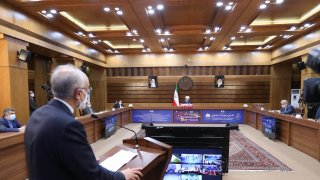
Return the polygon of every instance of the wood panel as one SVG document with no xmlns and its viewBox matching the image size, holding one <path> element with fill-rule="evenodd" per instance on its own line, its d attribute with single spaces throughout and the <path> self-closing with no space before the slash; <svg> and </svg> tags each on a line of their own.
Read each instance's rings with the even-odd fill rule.
<svg viewBox="0 0 320 180">
<path fill-rule="evenodd" d="M 289 130 L 288 126 L 289 127 L 288 125 L 289 123 L 285 121 L 283 121 L 279 119 L 277 119 L 277 125 L 276 123 L 277 130 L 277 134 L 276 134 L 278 139 L 283 142 L 288 144 L 289 139 L 288 138 Z"/>
<path fill-rule="evenodd" d="M 263 116 L 261 115 L 256 115 L 256 129 L 259 129 L 257 130 L 262 131 L 262 120 Z"/>
<path fill-rule="evenodd" d="M 246 111 L 245 124 L 246 124 L 254 128 L 255 128 L 256 124 L 256 113 L 248 111 Z"/>
<path fill-rule="evenodd" d="M 193 103 L 264 103 L 268 104 L 270 96 L 270 75 L 260 76 L 245 75 L 243 76 L 225 76 L 225 88 L 216 88 L 214 85 L 214 77 L 206 76 L 201 77 L 199 76 L 191 76 L 193 81 L 193 85 L 191 89 L 187 91 L 179 90 L 180 101 L 183 102 L 186 95 L 190 96 Z M 176 83 L 180 77 L 176 76 L 169 78 L 165 76 L 158 76 L 158 88 L 148 88 L 147 76 L 143 77 L 107 77 L 107 93 L 108 95 L 107 102 L 111 103 L 119 100 L 120 98 L 125 103 L 172 103 L 173 93 L 175 89 Z"/>
<path fill-rule="evenodd" d="M 195 76 L 202 75 L 215 75 L 213 74 L 220 75 L 270 75 L 270 66 L 264 65 L 265 66 L 260 66 L 217 66 L 213 68 L 212 66 L 199 66 L 177 67 L 138 67 L 116 68 L 108 68 L 107 73 L 109 77 L 118 76 L 146 76 L 150 75 L 163 76 L 167 76 L 190 75 Z"/>
<path fill-rule="evenodd" d="M 94 121 L 89 123 L 83 124 L 86 132 L 87 134 L 87 139 L 90 144 L 94 142 L 95 142 L 95 138 L 96 134 L 95 133 L 96 131 Z"/>
<path fill-rule="evenodd" d="M 318 148 L 319 144 L 318 133 L 319 130 L 302 126 L 301 125 L 293 124 L 291 125 L 290 134 L 290 142 L 291 146 L 315 158 L 318 158 L 319 149 Z"/>
</svg>

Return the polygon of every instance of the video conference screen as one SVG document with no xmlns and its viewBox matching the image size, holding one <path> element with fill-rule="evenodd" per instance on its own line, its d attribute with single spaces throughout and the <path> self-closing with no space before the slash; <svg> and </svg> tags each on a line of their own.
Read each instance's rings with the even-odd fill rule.
<svg viewBox="0 0 320 180">
<path fill-rule="evenodd" d="M 276 119 L 272 117 L 264 116 L 262 119 L 262 131 L 264 135 L 272 139 L 276 139 Z"/>
<path fill-rule="evenodd" d="M 172 158 L 165 173 L 164 180 L 222 180 L 222 153 L 221 149 L 210 149 L 188 148 L 173 148 Z"/>
</svg>

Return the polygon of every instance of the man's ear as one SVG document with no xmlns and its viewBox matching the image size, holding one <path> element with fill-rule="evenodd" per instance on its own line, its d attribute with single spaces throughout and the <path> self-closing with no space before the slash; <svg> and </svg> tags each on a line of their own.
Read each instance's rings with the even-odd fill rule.
<svg viewBox="0 0 320 180">
<path fill-rule="evenodd" d="M 81 98 L 81 90 L 79 89 L 78 88 L 75 92 L 75 98 L 76 100 L 80 100 Z"/>
</svg>

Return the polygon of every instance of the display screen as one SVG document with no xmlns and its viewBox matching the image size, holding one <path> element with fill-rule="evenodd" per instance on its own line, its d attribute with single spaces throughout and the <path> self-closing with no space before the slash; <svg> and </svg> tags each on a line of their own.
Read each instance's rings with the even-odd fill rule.
<svg viewBox="0 0 320 180">
<path fill-rule="evenodd" d="M 198 180 L 222 180 L 222 157 L 221 153 L 222 153 L 221 149 L 209 149 L 187 148 L 174 148 L 173 151 L 172 156 L 164 177 L 164 180 L 183 180 L 187 179 Z"/>
<path fill-rule="evenodd" d="M 262 131 L 264 135 L 272 139 L 275 139 L 276 137 L 276 119 L 272 117 L 264 116 L 262 119 Z"/>
</svg>

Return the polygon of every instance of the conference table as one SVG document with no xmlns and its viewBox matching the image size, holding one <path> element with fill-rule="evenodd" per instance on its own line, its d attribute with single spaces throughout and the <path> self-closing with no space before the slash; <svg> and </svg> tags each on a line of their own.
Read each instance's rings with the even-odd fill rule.
<svg viewBox="0 0 320 180">
<path fill-rule="evenodd" d="M 181 112 L 186 112 L 191 111 L 197 113 L 197 117 L 199 121 L 190 123 L 197 124 L 215 123 L 212 121 L 206 121 L 205 117 L 207 117 L 208 112 L 235 112 L 238 114 L 233 117 L 238 118 L 239 113 L 239 121 L 261 131 L 262 131 L 262 119 L 266 116 L 275 118 L 277 121 L 277 140 L 281 141 L 294 148 L 320 161 L 320 122 L 319 122 L 305 118 L 296 118 L 290 115 L 285 115 L 274 112 L 252 108 L 245 107 L 231 108 L 225 108 L 221 107 L 217 108 L 200 108 L 194 107 L 190 109 L 185 109 L 177 107 L 128 107 L 112 111 L 108 110 L 97 113 L 99 117 L 98 118 L 94 118 L 88 115 L 75 118 L 84 125 L 87 135 L 88 143 L 93 143 L 104 137 L 105 121 L 110 117 L 116 118 L 118 125 L 123 126 L 133 122 L 136 122 L 135 117 L 142 117 L 136 115 L 144 111 L 151 113 L 157 111 L 166 111 L 167 115 L 173 113 L 167 117 L 167 123 L 185 123 L 180 121 L 175 120 L 175 114 Z M 0 179 L 23 179 L 27 177 L 27 169 L 24 148 L 23 132 L 19 132 L 15 133 L 0 133 Z M 154 118 L 159 116 L 150 116 Z"/>
</svg>

